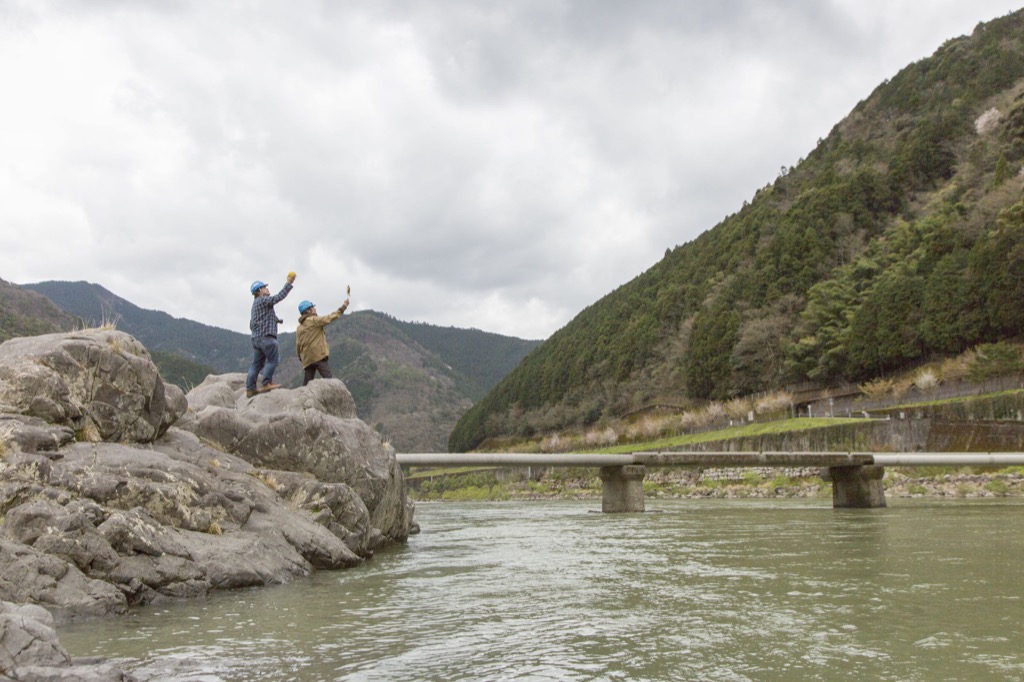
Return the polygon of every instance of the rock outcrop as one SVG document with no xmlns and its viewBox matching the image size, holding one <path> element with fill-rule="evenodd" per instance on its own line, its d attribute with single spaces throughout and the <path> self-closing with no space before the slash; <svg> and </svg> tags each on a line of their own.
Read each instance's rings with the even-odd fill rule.
<svg viewBox="0 0 1024 682">
<path fill-rule="evenodd" d="M 16 338 L 4 342 L 0 354 L 0 413 L 22 416 L 9 425 L 17 435 L 19 422 L 28 427 L 48 431 L 60 440 L 65 440 L 67 428 L 73 429 L 81 440 L 149 443 L 159 437 L 188 407 L 180 388 L 164 384 L 146 349 L 131 336 L 112 330 L 95 331 Z"/>
<path fill-rule="evenodd" d="M 393 451 L 382 443 L 380 436 L 357 417 L 355 403 L 342 382 L 337 379 L 317 380 L 299 389 L 274 391 L 249 399 L 243 397 L 245 377 L 242 373 L 209 377 L 188 394 L 189 414 L 178 423 L 223 451 L 236 455 L 258 467 L 264 467 L 312 475 L 306 482 L 291 480 L 287 494 L 289 498 L 308 497 L 305 505 L 325 507 L 316 500 L 323 496 L 350 498 L 353 491 L 366 507 L 369 526 L 388 540 L 407 537 L 411 518 L 403 477 Z M 352 490 L 339 489 L 338 483 Z"/>
<path fill-rule="evenodd" d="M 357 416 L 351 396 L 340 380 L 319 380 L 297 390 L 281 389 L 246 399 L 243 374 L 210 377 L 187 395 L 162 381 L 145 348 L 129 335 L 109 329 L 13 339 L 0 345 L 0 601 L 45 607 L 57 623 L 124 612 L 131 605 L 204 595 L 211 590 L 281 583 L 318 569 L 335 569 L 359 565 L 384 543 L 401 542 L 417 530 L 401 470 L 391 449 Z M 68 657 L 51 653 L 37 657 L 40 666 Z M 30 664 L 2 659 L 0 669 Z M 13 637 L 35 637 L 34 624 Z"/>
<path fill-rule="evenodd" d="M 125 673 L 115 665 L 101 659 L 89 658 L 74 658 L 61 646 L 54 628 L 54 617 L 44 608 L 30 604 L 24 605 L 0 601 L 0 679 L 25 681 L 74 680 L 78 682 L 125 682 L 136 679 Z"/>
</svg>

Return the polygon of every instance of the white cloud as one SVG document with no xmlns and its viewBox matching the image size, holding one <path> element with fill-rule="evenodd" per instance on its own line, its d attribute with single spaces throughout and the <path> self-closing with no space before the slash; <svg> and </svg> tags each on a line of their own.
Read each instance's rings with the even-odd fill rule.
<svg viewBox="0 0 1024 682">
<path fill-rule="evenodd" d="M 545 338 L 592 302 L 657 262 L 665 250 L 710 228 L 803 155 L 881 81 L 981 22 L 1015 9 L 1004 0 L 920 2 L 877 0 L 820 2 L 527 0 L 502 4 L 439 0 L 428 3 L 243 3 L 53 0 L 0 7 L 0 278 L 22 283 L 51 279 L 89 280 L 145 307 L 245 332 L 249 282 L 258 277 L 278 286 L 291 268 L 301 273 L 293 297 L 336 306 L 345 284 L 353 285 L 353 308 L 373 308 L 404 319 L 489 330 L 529 338 Z"/>
</svg>

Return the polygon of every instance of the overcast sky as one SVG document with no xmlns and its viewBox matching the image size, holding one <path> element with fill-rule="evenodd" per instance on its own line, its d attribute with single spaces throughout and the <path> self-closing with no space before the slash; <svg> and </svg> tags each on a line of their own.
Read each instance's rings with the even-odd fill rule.
<svg viewBox="0 0 1024 682">
<path fill-rule="evenodd" d="M 0 0 L 0 279 L 22 284 L 48 280 L 89 280 L 144 308 L 247 333 L 251 282 L 261 278 L 276 292 L 290 269 L 298 273 L 295 290 L 277 309 L 293 331 L 299 300 L 312 299 L 323 313 L 339 305 L 351 284 L 353 310 L 372 308 L 405 320 L 491 331 L 531 339 L 546 338 L 587 306 L 655 264 L 666 250 L 711 228 L 802 157 L 881 82 L 979 24 L 1024 6 L 1006 0 L 426 0 L 351 2 L 328 0 Z"/>
</svg>

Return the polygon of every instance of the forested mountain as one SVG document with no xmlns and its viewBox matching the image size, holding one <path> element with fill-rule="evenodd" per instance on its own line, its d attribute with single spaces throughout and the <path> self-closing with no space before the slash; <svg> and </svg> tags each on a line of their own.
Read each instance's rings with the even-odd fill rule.
<svg viewBox="0 0 1024 682">
<path fill-rule="evenodd" d="M 361 311 L 345 315 L 326 329 L 330 349 L 330 364 L 334 375 L 344 380 L 355 400 L 359 417 L 379 430 L 401 451 L 445 451 L 452 426 L 474 401 L 485 394 L 538 343 L 484 332 L 404 322 L 374 311 Z M 137 338 L 148 348 L 164 379 L 188 390 L 212 373 L 246 372 L 252 355 L 250 336 L 141 308 L 93 283 L 51 281 L 11 288 L 58 311 L 51 300 L 81 318 L 82 326 L 97 326 L 109 323 Z M 302 372 L 295 351 L 295 334 L 280 334 L 281 363 L 274 379 L 286 386 L 301 386 Z"/>
<path fill-rule="evenodd" d="M 24 289 L 41 293 L 65 310 L 83 319 L 88 326 L 111 324 L 137 338 L 153 354 L 161 353 L 177 356 L 209 371 L 234 372 L 251 361 L 252 349 L 247 335 L 188 320 L 173 317 L 165 312 L 144 309 L 98 285 L 86 282 L 48 281 L 23 285 Z"/>
<path fill-rule="evenodd" d="M 40 335 L 48 333 L 70 331 L 82 325 L 82 321 L 59 307 L 46 297 L 0 279 L 0 342 L 15 337 Z"/>
<path fill-rule="evenodd" d="M 972 35 L 948 41 L 932 56 L 909 66 L 871 93 L 793 168 L 783 168 L 775 182 L 757 191 L 751 201 L 692 242 L 669 249 L 659 263 L 586 309 L 532 353 L 459 421 L 448 444 L 452 451 L 472 449 L 487 438 L 579 426 L 654 404 L 725 398 L 807 382 L 828 385 L 865 380 L 977 344 L 1022 336 L 1024 329 L 1024 176 L 1024 10 L 977 27 Z"/>
<path fill-rule="evenodd" d="M 476 330 L 401 321 L 382 313 L 372 313 L 381 316 L 431 352 L 435 353 L 441 360 L 467 379 L 466 394 L 475 401 L 480 399 L 517 365 L 520 360 L 542 342 L 535 340 L 527 340 Z"/>
</svg>

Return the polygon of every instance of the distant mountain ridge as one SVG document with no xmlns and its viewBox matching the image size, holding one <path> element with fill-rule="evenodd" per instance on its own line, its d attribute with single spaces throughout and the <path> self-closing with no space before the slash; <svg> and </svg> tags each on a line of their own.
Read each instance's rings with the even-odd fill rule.
<svg viewBox="0 0 1024 682">
<path fill-rule="evenodd" d="M 347 314 L 327 328 L 332 373 L 344 381 L 355 399 L 360 417 L 387 437 L 401 451 L 445 452 L 450 431 L 460 416 L 539 343 L 470 329 L 466 330 L 399 321 L 389 315 L 372 311 Z M 23 292 L 72 313 L 85 327 L 110 323 L 135 337 L 147 347 L 165 378 L 187 390 L 212 373 L 246 372 L 253 355 L 249 335 L 171 316 L 163 312 L 143 309 L 98 285 L 86 282 L 48 281 L 20 286 Z M 287 333 L 280 335 L 281 363 L 274 379 L 286 386 L 300 386 L 303 374 L 295 353 L 295 334 Z"/>
<path fill-rule="evenodd" d="M 76 326 L 82 326 L 82 321 L 58 306 L 49 298 L 0 279 L 0 342 L 14 337 L 31 336 L 49 333 L 72 331 Z"/>
<path fill-rule="evenodd" d="M 251 359 L 251 347 L 247 335 L 188 320 L 175 318 L 164 312 L 142 308 L 96 284 L 86 282 L 47 281 L 23 285 L 24 289 L 44 295 L 65 310 L 81 318 L 91 327 L 110 323 L 131 334 L 144 344 L 150 352 L 159 351 L 179 356 L 220 373 L 237 371 Z"/>
<path fill-rule="evenodd" d="M 467 389 L 474 401 L 481 398 L 518 364 L 520 360 L 542 342 L 538 340 L 528 340 L 471 329 L 437 326 L 424 323 L 400 321 L 384 313 L 373 313 L 382 317 L 403 331 L 410 337 L 438 356 L 454 370 L 467 378 L 472 383 Z"/>
<path fill-rule="evenodd" d="M 667 249 L 663 260 L 585 309 L 528 356 L 459 421 L 448 447 L 453 451 L 472 450 L 490 438 L 544 433 L 595 424 L 659 405 L 687 405 L 810 385 L 823 389 L 877 378 L 976 346 L 1024 336 L 1024 11 L 977 26 L 972 35 L 947 41 L 931 57 L 909 65 L 859 103 L 808 155 L 718 224 L 689 243 Z"/>
</svg>

